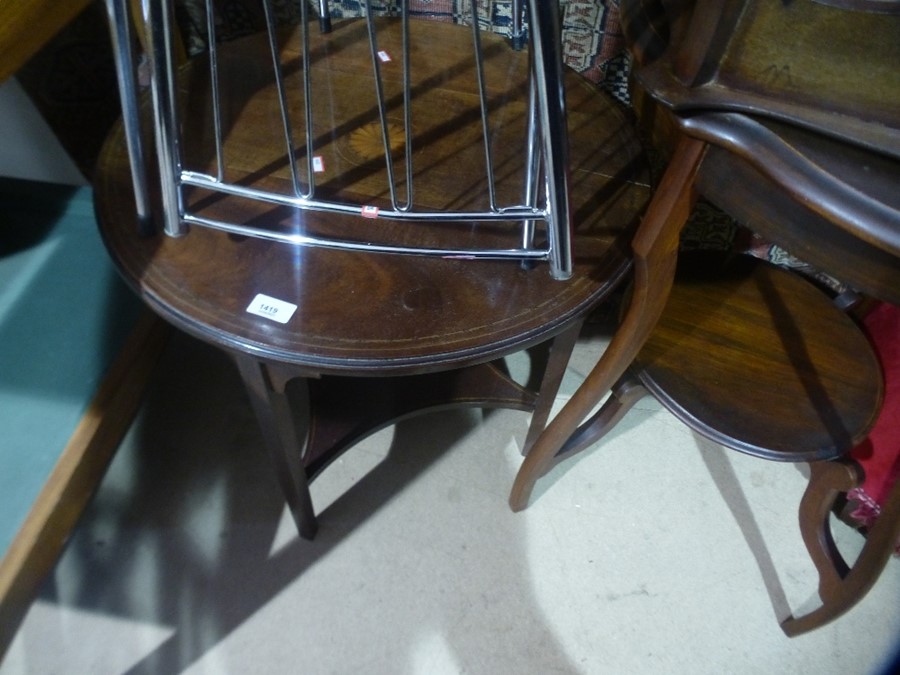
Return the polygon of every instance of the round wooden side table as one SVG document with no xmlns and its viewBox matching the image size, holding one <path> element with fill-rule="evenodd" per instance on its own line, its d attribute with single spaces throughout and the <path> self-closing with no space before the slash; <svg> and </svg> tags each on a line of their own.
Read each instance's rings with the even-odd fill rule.
<svg viewBox="0 0 900 675">
<path fill-rule="evenodd" d="M 647 168 L 631 123 L 615 101 L 573 73 L 568 73 L 567 92 L 575 253 L 574 275 L 567 281 L 554 281 L 540 263 L 530 270 L 517 261 L 447 259 L 304 248 L 197 227 L 181 238 L 138 234 L 122 130 L 114 130 L 104 149 L 95 183 L 97 208 L 102 235 L 118 268 L 147 304 L 173 325 L 232 354 L 244 378 L 287 498 L 302 535 L 312 537 L 316 525 L 307 482 L 353 442 L 398 418 L 447 405 L 504 406 L 535 412 L 526 447 L 543 428 L 582 320 L 628 274 L 631 237 L 650 195 Z M 430 68 L 414 86 L 414 130 L 418 148 L 415 165 L 433 187 L 415 193 L 431 210 L 466 200 L 484 200 L 485 188 L 472 182 L 471 166 L 480 161 L 463 140 L 466 128 L 480 129 L 480 103 L 472 94 L 471 29 L 422 21 L 417 69 Z M 313 36 L 312 54 L 339 54 L 315 93 L 316 106 L 328 104 L 332 126 L 319 134 L 329 189 L 359 191 L 374 184 L 384 165 L 365 155 L 377 110 L 357 106 L 364 70 L 346 61 L 360 35 L 360 22 L 338 22 L 331 34 Z M 285 163 L 267 129 L 265 107 L 273 93 L 255 65 L 266 56 L 263 40 L 255 36 L 222 47 L 229 79 L 223 87 L 244 96 L 228 108 L 235 124 L 226 121 L 226 150 L 247 183 L 282 181 Z M 494 155 L 501 179 L 523 171 L 522 135 L 526 116 L 527 53 L 515 51 L 500 37 L 484 35 L 485 73 L 494 88 L 490 99 Z M 324 230 L 340 235 L 359 232 L 359 217 L 308 212 L 259 203 L 234 206 L 230 217 Z M 512 382 L 497 362 L 502 356 L 552 341 L 547 367 L 537 389 Z M 422 222 L 413 233 L 417 244 L 429 244 L 453 235 L 472 244 L 494 244 L 496 226 L 471 224 L 453 228 Z M 183 67 L 179 80 L 190 117 L 202 117 L 207 96 L 202 59 Z M 304 377 L 308 393 L 307 411 L 291 410 L 284 392 L 287 382 Z M 186 129 L 190 161 L 208 161 L 210 139 Z M 232 206 L 225 200 L 190 194 L 193 206 L 211 214 Z M 277 320 L 258 313 L 260 293 L 289 307 Z M 373 220 L 373 236 L 392 235 L 390 223 Z M 237 120 L 255 119 L 251 134 Z"/>
</svg>

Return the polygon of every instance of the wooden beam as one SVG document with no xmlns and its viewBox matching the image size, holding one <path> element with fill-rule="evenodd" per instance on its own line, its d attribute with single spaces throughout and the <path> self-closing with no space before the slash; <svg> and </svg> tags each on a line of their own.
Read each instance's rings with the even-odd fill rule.
<svg viewBox="0 0 900 675">
<path fill-rule="evenodd" d="M 0 4 L 0 83 L 10 77 L 66 25 L 91 4 L 92 0 L 3 0 Z"/>
<path fill-rule="evenodd" d="M 41 584 L 57 562 L 71 532 L 100 482 L 123 437 L 129 428 L 169 332 L 166 324 L 146 310 L 105 376 L 87 410 L 62 452 L 58 461 L 12 544 L 0 563 L 0 660 L 4 655 Z"/>
</svg>

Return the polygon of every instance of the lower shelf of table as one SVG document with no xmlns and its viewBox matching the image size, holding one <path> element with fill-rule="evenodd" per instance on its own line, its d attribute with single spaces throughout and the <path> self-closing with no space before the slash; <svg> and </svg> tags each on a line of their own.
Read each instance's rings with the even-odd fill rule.
<svg viewBox="0 0 900 675">
<path fill-rule="evenodd" d="M 534 410 L 537 399 L 537 392 L 515 382 L 506 372 L 502 360 L 445 372 L 399 377 L 347 377 L 327 376 L 306 381 L 309 388 L 309 426 L 304 461 L 308 477 L 314 477 L 339 455 L 368 436 L 395 423 L 419 414 L 460 407 L 481 408 L 507 408 L 526 411 Z"/>
</svg>

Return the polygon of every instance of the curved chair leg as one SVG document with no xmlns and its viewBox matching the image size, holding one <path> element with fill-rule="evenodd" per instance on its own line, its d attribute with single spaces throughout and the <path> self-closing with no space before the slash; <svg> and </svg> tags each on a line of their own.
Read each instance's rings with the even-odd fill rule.
<svg viewBox="0 0 900 675">
<path fill-rule="evenodd" d="M 610 397 L 597 412 L 576 429 L 559 450 L 548 470 L 559 463 L 596 443 L 608 434 L 634 406 L 640 399 L 649 394 L 647 390 L 632 372 L 627 372 L 613 387 Z"/>
<path fill-rule="evenodd" d="M 834 592 L 848 572 L 849 568 L 836 546 L 831 532 L 830 517 L 837 497 L 859 485 L 862 477 L 860 467 L 853 461 L 838 460 L 829 462 L 811 462 L 809 483 L 801 501 L 799 512 L 801 535 L 819 574 L 819 593 L 823 600 L 833 596 Z"/>
<path fill-rule="evenodd" d="M 787 635 L 792 637 L 818 628 L 839 617 L 858 603 L 873 586 L 890 558 L 900 532 L 900 480 L 894 484 L 879 518 L 870 530 L 865 543 L 855 563 L 850 569 L 837 551 L 828 528 L 829 514 L 836 495 L 853 487 L 859 482 L 859 467 L 850 462 L 811 463 L 812 473 L 809 486 L 801 503 L 801 529 L 805 543 L 820 575 L 819 594 L 823 604 L 808 614 L 798 617 L 792 616 L 782 622 L 781 627 Z"/>
<path fill-rule="evenodd" d="M 621 325 L 598 362 L 572 397 L 536 441 L 519 470 L 509 500 L 511 508 L 515 511 L 522 510 L 528 503 L 535 483 L 552 465 L 558 452 L 625 371 L 639 351 L 661 315 L 673 283 L 679 235 L 695 201 L 694 180 L 706 148 L 705 142 L 683 136 L 633 241 L 634 263 L 634 289 L 632 299 Z"/>
</svg>

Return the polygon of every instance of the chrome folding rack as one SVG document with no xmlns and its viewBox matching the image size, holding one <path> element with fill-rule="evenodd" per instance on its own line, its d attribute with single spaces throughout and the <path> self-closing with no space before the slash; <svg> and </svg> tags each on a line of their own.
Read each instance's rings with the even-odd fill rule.
<svg viewBox="0 0 900 675">
<path fill-rule="evenodd" d="M 408 0 L 399 0 L 404 49 L 402 54 L 405 161 L 405 196 L 401 197 L 393 167 L 372 0 L 363 0 L 386 167 L 390 208 L 379 209 L 378 217 L 402 223 L 506 223 L 520 231 L 513 238 L 519 245 L 490 249 L 413 247 L 334 238 L 206 217 L 189 209 L 184 190 L 191 187 L 290 208 L 365 217 L 365 205 L 321 198 L 315 178 L 311 99 L 313 84 L 309 64 L 310 12 L 307 0 L 301 0 L 300 50 L 305 127 L 300 133 L 306 150 L 300 153 L 294 140 L 294 125 L 285 94 L 285 80 L 280 60 L 271 0 L 261 0 L 280 107 L 279 112 L 292 185 L 287 195 L 227 181 L 218 85 L 219 52 L 212 0 L 206 0 L 208 48 L 215 145 L 215 171 L 203 172 L 186 168 L 176 93 L 176 70 L 174 61 L 173 0 L 142 0 L 141 7 L 147 36 L 155 154 L 160 181 L 164 233 L 175 237 L 186 234 L 191 226 L 208 227 L 243 236 L 260 237 L 298 246 L 314 246 L 345 250 L 452 257 L 548 261 L 551 277 L 564 280 L 572 274 L 571 211 L 569 202 L 568 149 L 559 11 L 557 0 L 527 0 L 531 72 L 528 96 L 527 138 L 523 143 L 525 172 L 519 203 L 498 204 L 496 195 L 487 94 L 485 88 L 477 0 L 471 0 L 473 52 L 481 107 L 482 140 L 486 167 L 489 209 L 465 211 L 423 210 L 415 207 L 412 159 L 414 144 L 411 106 L 409 41 L 410 15 Z M 106 0 L 116 57 L 126 139 L 131 165 L 139 220 L 148 228 L 153 218 L 142 137 L 132 31 L 127 0 Z M 513 47 L 523 45 L 523 0 L 513 0 Z M 320 31 L 331 30 L 327 0 L 317 0 Z M 546 232 L 538 246 L 535 234 L 538 223 L 544 223 Z"/>
</svg>

